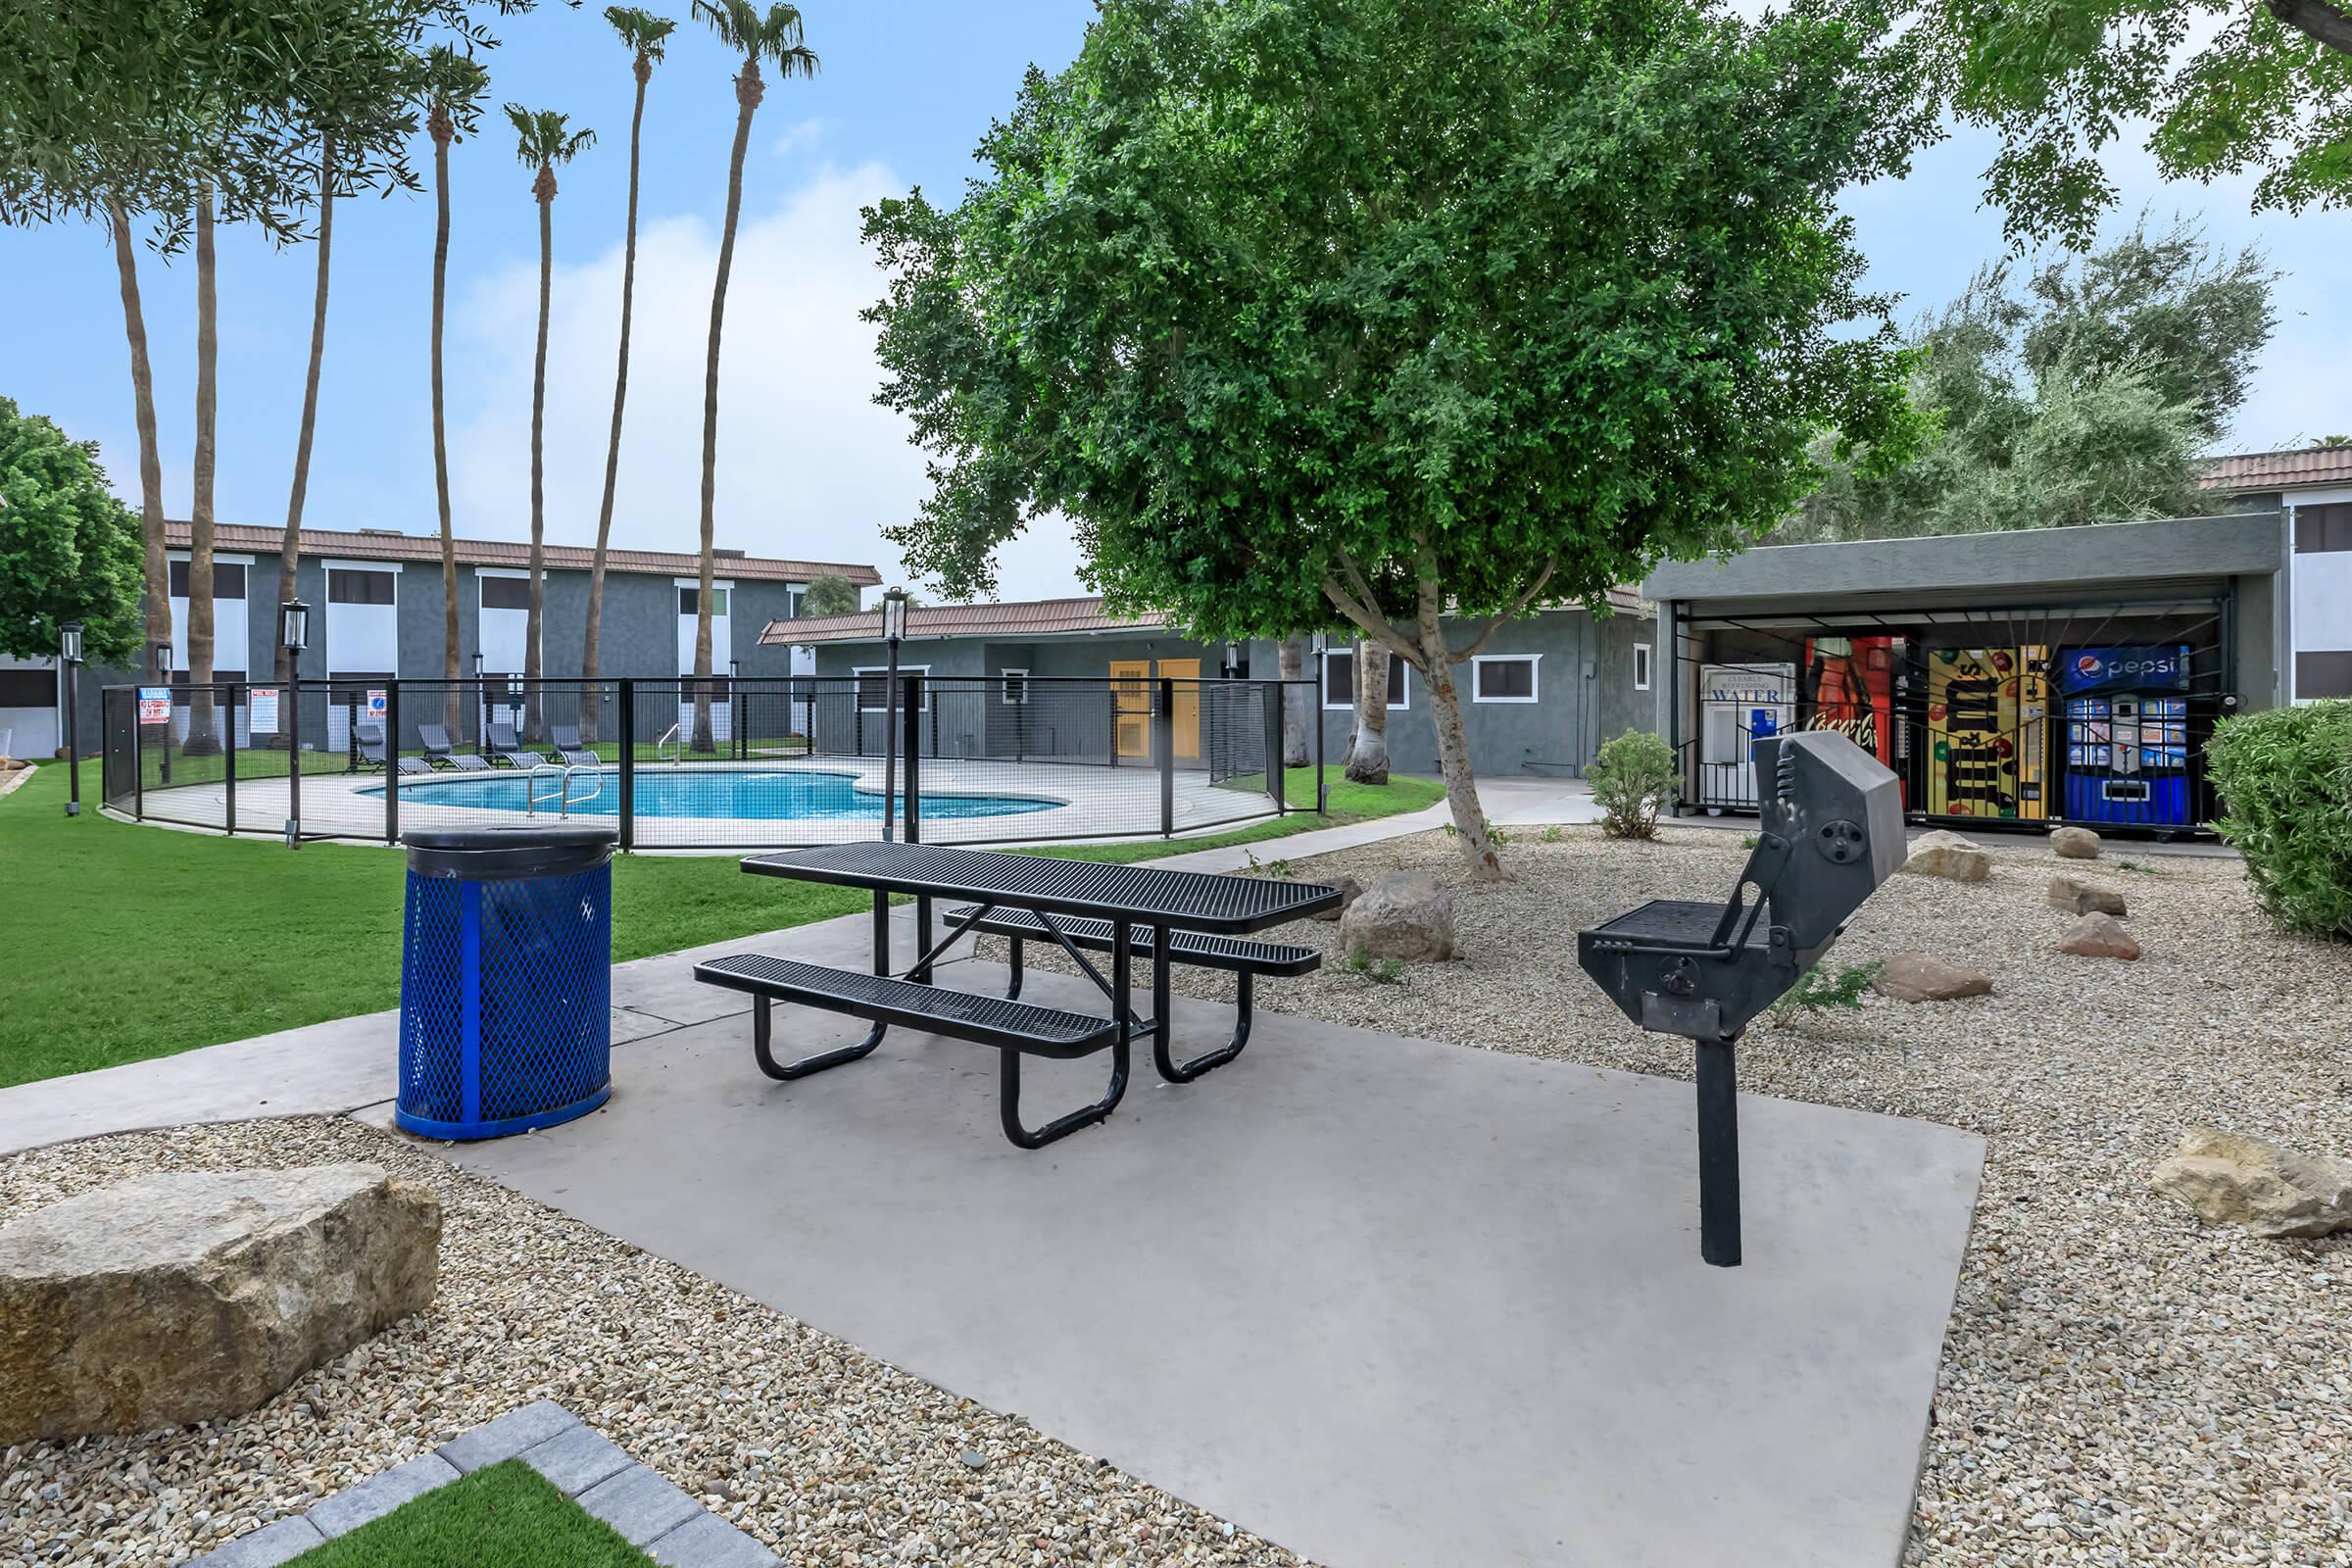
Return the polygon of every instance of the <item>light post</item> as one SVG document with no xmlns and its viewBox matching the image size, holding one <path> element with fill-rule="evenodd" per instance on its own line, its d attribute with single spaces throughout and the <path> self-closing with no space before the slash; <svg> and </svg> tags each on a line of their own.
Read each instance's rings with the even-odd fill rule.
<svg viewBox="0 0 2352 1568">
<path fill-rule="evenodd" d="M 69 622 L 61 628 L 61 663 L 63 667 L 69 763 L 70 797 L 65 808 L 68 817 L 78 816 L 79 809 L 77 668 L 83 658 L 83 626 L 77 622 Z"/>
<path fill-rule="evenodd" d="M 895 793 L 897 755 L 900 643 L 904 638 L 908 595 L 903 587 L 893 586 L 883 596 L 883 629 L 888 651 L 888 669 L 885 706 L 885 808 L 882 828 L 883 841 L 894 840 Z"/>
<path fill-rule="evenodd" d="M 288 744 L 288 810 L 285 826 L 286 845 L 290 849 L 300 848 L 300 781 L 302 768 L 300 737 L 299 659 L 307 646 L 309 606 L 298 598 L 282 603 L 280 612 L 279 643 L 287 656 L 288 683 L 285 695 L 288 712 L 285 722 Z"/>
</svg>

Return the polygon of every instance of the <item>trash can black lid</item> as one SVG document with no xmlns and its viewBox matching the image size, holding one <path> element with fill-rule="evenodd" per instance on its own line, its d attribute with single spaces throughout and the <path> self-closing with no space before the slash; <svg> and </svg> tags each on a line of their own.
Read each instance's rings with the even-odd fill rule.
<svg viewBox="0 0 2352 1568">
<path fill-rule="evenodd" d="M 617 835 L 611 829 L 566 824 L 490 829 L 421 829 L 403 834 L 410 870 L 424 875 L 478 880 L 542 877 L 564 874 L 601 865 L 610 858 Z"/>
</svg>

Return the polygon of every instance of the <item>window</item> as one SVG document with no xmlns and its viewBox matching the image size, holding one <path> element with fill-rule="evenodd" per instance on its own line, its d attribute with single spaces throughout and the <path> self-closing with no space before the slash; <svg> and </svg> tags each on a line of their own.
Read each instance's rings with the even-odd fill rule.
<svg viewBox="0 0 2352 1568">
<path fill-rule="evenodd" d="M 2294 549 L 2296 554 L 2352 552 L 2352 502 L 2296 508 Z"/>
<path fill-rule="evenodd" d="M 330 568 L 328 572 L 328 603 L 333 604 L 388 606 L 394 605 L 396 573 L 388 571 Z"/>
<path fill-rule="evenodd" d="M 797 586 L 789 589 L 787 605 L 787 618 L 800 618 L 804 612 L 805 589 Z"/>
<path fill-rule="evenodd" d="M 1028 680 L 1030 672 L 1024 668 L 1004 668 L 1001 672 L 1003 704 L 1014 706 L 1026 705 L 1029 700 Z"/>
<path fill-rule="evenodd" d="M 858 707 L 859 711 L 877 712 L 887 710 L 886 696 L 890 673 L 887 666 L 854 667 L 853 673 L 857 680 Z M 926 676 L 930 666 L 902 664 L 898 670 L 902 680 L 908 676 Z M 930 706 L 927 679 L 919 684 L 917 697 L 919 710 L 928 711 Z"/>
<path fill-rule="evenodd" d="M 529 610 L 529 582 L 527 577 L 491 576 L 485 575 L 477 578 L 480 594 L 480 608 L 487 610 Z"/>
<path fill-rule="evenodd" d="M 2295 657 L 2295 696 L 2298 701 L 2322 698 L 2352 698 L 2352 651 L 2298 652 Z"/>
<path fill-rule="evenodd" d="M 45 668 L 0 668 L 0 709 L 53 709 L 59 700 L 59 683 L 57 670 Z"/>
<path fill-rule="evenodd" d="M 1513 703 L 1532 704 L 1538 702 L 1538 662 L 1541 656 L 1534 655 L 1473 656 L 1473 701 L 1477 703 Z"/>
<path fill-rule="evenodd" d="M 684 618 L 698 615 L 699 586 L 681 586 L 679 590 L 679 614 Z M 723 617 L 729 615 L 729 589 L 715 586 L 712 591 L 712 618 Z"/>
<path fill-rule="evenodd" d="M 1354 655 L 1351 649 L 1331 649 L 1323 653 L 1324 688 L 1324 707 L 1328 710 L 1352 710 L 1354 703 Z M 1392 710 L 1409 709 L 1409 664 L 1392 654 L 1389 661 L 1388 697 L 1387 707 Z"/>
<path fill-rule="evenodd" d="M 1651 687 L 1651 673 L 1652 644 L 1636 642 L 1633 646 L 1633 671 L 1634 689 L 1638 691 L 1648 691 Z"/>
<path fill-rule="evenodd" d="M 214 600 L 243 600 L 247 593 L 246 565 L 236 563 L 216 562 L 214 567 Z M 191 562 L 181 560 L 169 563 L 170 596 L 185 600 L 189 595 Z"/>
</svg>

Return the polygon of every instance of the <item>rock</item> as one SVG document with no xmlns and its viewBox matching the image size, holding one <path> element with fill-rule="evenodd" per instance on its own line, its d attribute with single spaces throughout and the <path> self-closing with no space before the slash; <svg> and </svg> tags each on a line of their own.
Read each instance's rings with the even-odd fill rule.
<svg viewBox="0 0 2352 1568">
<path fill-rule="evenodd" d="M 442 1211 L 433 1192 L 371 1164 L 348 1163 L 280 1170 L 159 1173 L 68 1200 L 0 1225 L 0 1446 L 100 1433 L 136 1433 L 251 1411 L 310 1370 L 431 1303 L 435 1286 Z"/>
<path fill-rule="evenodd" d="M 2352 1160 L 2301 1154 L 2259 1140 L 2199 1128 L 2184 1135 L 2177 1152 L 2159 1163 L 2151 1180 L 2155 1190 L 2184 1202 L 2210 1224 L 2236 1224 L 2266 1238 L 2320 1237 L 2352 1229 Z"/>
<path fill-rule="evenodd" d="M 1312 918 L 1321 921 L 1338 921 L 1344 913 L 1361 895 L 1363 890 L 1359 882 L 1350 875 L 1343 875 L 1330 885 L 1337 888 L 1341 894 L 1341 902 L 1336 907 L 1315 914 Z"/>
<path fill-rule="evenodd" d="M 1923 834 L 1912 846 L 1910 855 L 1900 869 L 1911 874 L 1936 876 L 1962 882 L 1983 882 L 1988 880 L 1991 868 L 1990 857 L 1982 849 L 1959 834 L 1938 830 Z"/>
<path fill-rule="evenodd" d="M 2063 873 L 2050 878 L 2044 900 L 2052 908 L 2078 915 L 2097 912 L 2121 918 L 2128 913 L 2123 892 L 2113 887 Z"/>
<path fill-rule="evenodd" d="M 2077 826 L 2062 826 L 2050 832 L 2049 841 L 2054 854 L 2060 858 L 2075 859 L 2090 859 L 2099 858 L 2102 840 L 2094 831 Z"/>
<path fill-rule="evenodd" d="M 2110 957 L 2135 960 L 2141 956 L 2141 947 L 2111 913 L 2092 911 L 2082 915 L 2061 935 L 2059 950 L 2077 956 Z"/>
<path fill-rule="evenodd" d="M 1408 961 L 1432 961 L 1451 958 L 1456 947 L 1450 896 L 1429 872 L 1396 871 L 1383 875 L 1348 906 L 1341 920 L 1342 950 L 1351 956 L 1361 954 L 1373 958 L 1391 957 Z"/>
<path fill-rule="evenodd" d="M 1938 1002 L 1990 994 L 1994 984 L 1989 976 L 1925 954 L 1903 953 L 1889 958 L 1872 985 L 1878 993 L 1903 1003 Z"/>
</svg>

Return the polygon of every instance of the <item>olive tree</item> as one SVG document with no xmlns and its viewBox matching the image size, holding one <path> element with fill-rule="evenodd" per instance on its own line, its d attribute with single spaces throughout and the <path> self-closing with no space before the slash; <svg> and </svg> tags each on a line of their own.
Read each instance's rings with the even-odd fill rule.
<svg viewBox="0 0 2352 1568">
<path fill-rule="evenodd" d="M 890 537 L 946 593 L 991 593 L 995 549 L 1048 510 L 1072 518 L 1091 581 L 1116 608 L 1160 610 L 1211 641 L 1345 626 L 1406 662 L 1425 684 L 1458 841 L 1481 875 L 1502 874 L 1478 804 L 1460 718 L 1456 673 L 1493 628 L 1546 602 L 1595 602 L 1662 558 L 1733 549 L 1770 529 L 1815 483 L 1807 441 L 1831 425 L 1884 457 L 1902 452 L 1904 357 L 1835 201 L 1849 184 L 1897 170 L 1927 127 L 1872 26 L 1809 6 L 1751 24 L 1705 0 L 1105 0 L 1076 62 L 1057 75 L 1030 73 L 1012 112 L 980 145 L 984 172 L 952 209 L 913 193 L 869 209 L 865 230 L 891 279 L 871 318 L 888 376 L 880 394 L 933 455 L 931 495 Z"/>
</svg>

